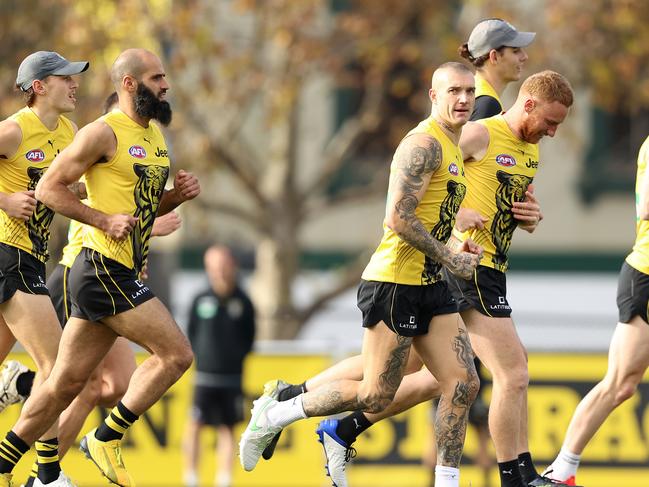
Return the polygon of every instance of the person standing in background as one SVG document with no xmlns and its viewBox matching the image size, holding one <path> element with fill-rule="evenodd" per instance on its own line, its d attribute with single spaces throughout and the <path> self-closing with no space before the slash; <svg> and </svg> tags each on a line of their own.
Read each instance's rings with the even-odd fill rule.
<svg viewBox="0 0 649 487">
<path fill-rule="evenodd" d="M 198 483 L 198 471 L 200 456 L 199 440 L 201 431 L 206 425 L 215 427 L 218 434 L 216 456 L 217 473 L 213 484 L 217 487 L 227 487 L 231 485 L 235 451 L 234 425 L 243 419 L 242 371 L 244 359 L 252 349 L 255 333 L 255 313 L 251 301 L 238 284 L 238 268 L 236 260 L 228 248 L 214 245 L 207 250 L 204 257 L 204 264 L 210 286 L 194 298 L 191 308 L 187 332 L 195 357 L 196 368 L 194 384 L 194 396 L 190 419 L 185 431 L 184 446 L 185 473 L 184 478 L 186 487 L 196 487 Z"/>
</svg>

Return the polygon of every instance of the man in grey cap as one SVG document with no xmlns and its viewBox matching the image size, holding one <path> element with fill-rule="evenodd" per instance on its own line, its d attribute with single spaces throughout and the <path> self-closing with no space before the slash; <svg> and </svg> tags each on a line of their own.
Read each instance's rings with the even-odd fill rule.
<svg viewBox="0 0 649 487">
<path fill-rule="evenodd" d="M 501 19 L 492 18 L 483 20 L 476 25 L 470 34 L 468 42 L 459 47 L 459 54 L 469 61 L 476 68 L 476 101 L 474 111 L 471 118 L 472 122 L 501 113 L 503 109 L 500 97 L 506 87 L 509 83 L 520 79 L 523 66 L 529 57 L 523 48 L 527 47 L 534 39 L 536 34 L 532 32 L 520 32 L 509 23 Z"/>
<path fill-rule="evenodd" d="M 28 56 L 20 65 L 15 84 L 25 95 L 26 106 L 0 123 L 0 153 L 2 170 L 0 174 L 0 327 L 5 335 L 11 334 L 23 345 L 38 367 L 34 387 L 38 388 L 50 372 L 56 359 L 61 329 L 45 283 L 45 263 L 49 255 L 48 250 L 49 228 L 54 212 L 34 198 L 34 192 L 36 185 L 57 154 L 71 143 L 78 128 L 62 114 L 75 110 L 78 83 L 72 76 L 88 69 L 88 62 L 69 62 L 57 53 L 40 51 Z M 71 481 L 61 472 L 58 460 L 58 426 L 56 422 L 36 443 L 39 473 L 33 486 L 73 487 Z M 11 486 L 11 472 L 19 456 L 15 453 L 27 451 L 30 447 L 17 437 L 0 442 L 0 486 Z M 15 391 L 1 391 L 0 400 L 17 402 L 14 397 L 27 393 L 21 388 L 26 386 L 17 382 Z M 14 370 L 5 370 L 2 375 L 21 372 L 21 366 L 15 362 Z"/>
</svg>

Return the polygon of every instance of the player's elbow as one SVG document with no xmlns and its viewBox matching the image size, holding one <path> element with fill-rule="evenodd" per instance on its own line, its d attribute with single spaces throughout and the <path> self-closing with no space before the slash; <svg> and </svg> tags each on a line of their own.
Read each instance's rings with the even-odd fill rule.
<svg viewBox="0 0 649 487">
<path fill-rule="evenodd" d="M 398 235 L 402 234 L 406 226 L 405 220 L 401 218 L 398 214 L 390 212 L 386 216 L 385 221 L 385 225 Z"/>
<path fill-rule="evenodd" d="M 645 205 L 639 206 L 638 211 L 638 218 L 641 220 L 649 220 L 649 204 Z"/>
</svg>

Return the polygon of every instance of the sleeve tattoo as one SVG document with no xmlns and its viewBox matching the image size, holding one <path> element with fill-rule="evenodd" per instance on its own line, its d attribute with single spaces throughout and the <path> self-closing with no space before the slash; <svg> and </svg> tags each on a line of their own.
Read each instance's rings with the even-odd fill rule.
<svg viewBox="0 0 649 487">
<path fill-rule="evenodd" d="M 405 223 L 398 236 L 410 245 L 436 261 L 445 264 L 452 260 L 456 255 L 443 243 L 432 237 L 416 215 L 415 211 L 419 203 L 417 193 L 424 187 L 424 178 L 431 176 L 442 164 L 442 147 L 436 139 L 430 137 L 424 144 L 405 141 L 398 151 L 396 161 L 397 167 L 395 185 L 400 197 L 395 204 L 394 209 L 399 217 Z"/>
</svg>

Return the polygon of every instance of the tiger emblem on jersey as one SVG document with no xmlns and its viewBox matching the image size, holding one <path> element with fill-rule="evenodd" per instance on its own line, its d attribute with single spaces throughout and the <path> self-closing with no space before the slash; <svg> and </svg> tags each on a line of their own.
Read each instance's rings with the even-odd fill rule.
<svg viewBox="0 0 649 487">
<path fill-rule="evenodd" d="M 517 226 L 517 222 L 511 210 L 514 202 L 519 202 L 524 201 L 526 192 L 529 185 L 533 181 L 533 177 L 517 174 L 512 174 L 499 170 L 496 175 L 500 184 L 496 191 L 495 199 L 497 210 L 492 222 L 491 229 L 495 251 L 492 260 L 498 270 L 504 270 L 507 262 L 507 254 L 511 243 L 511 239 L 514 231 Z"/>
<path fill-rule="evenodd" d="M 54 216 L 54 212 L 38 200 L 35 209 L 31 216 L 26 222 L 29 238 L 32 244 L 32 252 L 35 257 L 45 262 L 49 258 L 48 247 L 48 242 L 50 234 L 50 226 Z M 37 184 L 45 172 L 47 168 L 30 167 L 27 168 L 27 174 L 30 180 L 27 189 L 30 190 L 35 190 Z"/>
<path fill-rule="evenodd" d="M 446 243 L 450 237 L 454 226 L 457 213 L 466 194 L 466 185 L 453 180 L 449 180 L 447 184 L 447 194 L 440 206 L 439 220 L 430 232 L 432 237 L 441 242 Z M 438 275 L 441 270 L 441 264 L 426 256 L 422 276 L 422 282 L 425 284 L 430 284 L 438 280 Z"/>
<path fill-rule="evenodd" d="M 139 272 L 146 260 L 149 246 L 149 240 L 153 224 L 169 173 L 169 167 L 153 165 L 134 164 L 133 168 L 138 180 L 134 188 L 134 199 L 136 206 L 135 217 L 139 219 L 132 232 L 132 244 L 134 269 Z"/>
</svg>

